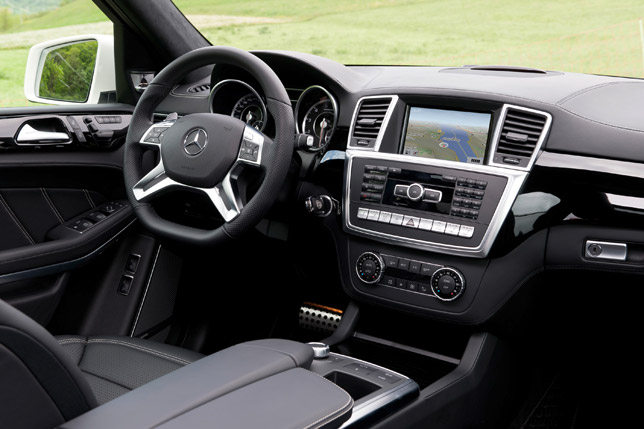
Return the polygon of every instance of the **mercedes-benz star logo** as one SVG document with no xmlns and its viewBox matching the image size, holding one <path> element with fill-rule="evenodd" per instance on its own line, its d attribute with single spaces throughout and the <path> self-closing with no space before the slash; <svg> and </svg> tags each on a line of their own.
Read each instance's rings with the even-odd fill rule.
<svg viewBox="0 0 644 429">
<path fill-rule="evenodd" d="M 184 150 L 188 155 L 193 156 L 199 155 L 204 150 L 207 145 L 208 141 L 208 137 L 206 131 L 200 128 L 197 128 L 190 131 L 186 136 L 184 140 L 183 145 Z"/>
</svg>

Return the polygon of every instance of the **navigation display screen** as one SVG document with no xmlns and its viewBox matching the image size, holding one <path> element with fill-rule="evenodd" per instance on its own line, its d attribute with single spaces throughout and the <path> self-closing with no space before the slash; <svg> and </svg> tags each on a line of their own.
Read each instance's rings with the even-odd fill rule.
<svg viewBox="0 0 644 429">
<path fill-rule="evenodd" d="M 407 126 L 404 132 L 403 154 L 412 156 L 447 160 L 465 163 L 483 164 L 487 144 L 491 118 L 491 113 L 482 113 L 414 107 L 410 107 L 407 119 Z"/>
</svg>

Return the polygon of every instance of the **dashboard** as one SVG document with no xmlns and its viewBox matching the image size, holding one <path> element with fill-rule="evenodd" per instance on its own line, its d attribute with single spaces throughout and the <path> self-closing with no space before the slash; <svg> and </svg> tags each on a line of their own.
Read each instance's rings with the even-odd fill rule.
<svg viewBox="0 0 644 429">
<path fill-rule="evenodd" d="M 506 67 L 414 67 L 346 66 L 309 54 L 259 50 L 256 54 L 276 72 L 288 90 L 296 121 L 296 161 L 300 163 L 299 184 L 313 184 L 291 197 L 302 207 L 304 200 L 315 215 L 309 221 L 322 223 L 335 242 L 339 270 L 345 292 L 354 298 L 459 323 L 480 324 L 492 317 L 524 284 L 550 267 L 635 272 L 644 266 L 636 251 L 642 246 L 639 238 L 643 209 L 644 151 L 639 150 L 644 124 L 635 112 L 644 93 L 644 84 L 637 80 Z M 247 72 L 224 65 L 215 65 L 210 78 L 192 85 L 208 88 L 199 95 L 190 94 L 188 85 L 177 87 L 159 109 L 184 114 L 207 111 L 234 116 L 270 136 L 275 129 L 259 85 Z M 325 208 L 316 214 L 315 204 Z"/>
</svg>

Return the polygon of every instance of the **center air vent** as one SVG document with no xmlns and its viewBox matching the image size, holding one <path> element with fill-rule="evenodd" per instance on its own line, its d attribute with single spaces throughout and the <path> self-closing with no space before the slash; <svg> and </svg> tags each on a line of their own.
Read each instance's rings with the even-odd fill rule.
<svg viewBox="0 0 644 429">
<path fill-rule="evenodd" d="M 549 114 L 528 109 L 516 107 L 506 107 L 505 112 L 504 119 L 494 155 L 494 164 L 510 165 L 527 168 L 531 165 L 532 160 L 550 126 L 551 118 Z"/>
<path fill-rule="evenodd" d="M 353 126 L 349 144 L 349 147 L 370 149 L 376 147 L 377 140 L 382 128 L 385 123 L 388 111 L 394 103 L 394 97 L 388 96 L 389 97 L 370 98 L 366 98 L 359 102 Z"/>
<path fill-rule="evenodd" d="M 199 93 L 207 91 L 211 90 L 210 89 L 210 84 L 199 84 L 201 85 L 196 85 L 191 87 L 186 91 L 189 93 Z"/>
</svg>

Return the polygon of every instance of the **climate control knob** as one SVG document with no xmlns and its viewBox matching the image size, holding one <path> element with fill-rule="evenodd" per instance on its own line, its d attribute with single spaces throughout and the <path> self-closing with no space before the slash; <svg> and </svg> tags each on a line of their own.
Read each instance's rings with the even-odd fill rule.
<svg viewBox="0 0 644 429">
<path fill-rule="evenodd" d="M 377 253 L 371 252 L 362 253 L 357 260 L 356 269 L 357 274 L 360 280 L 368 284 L 373 284 L 379 282 L 383 275 L 385 265 L 383 260 Z"/>
<path fill-rule="evenodd" d="M 452 301 L 461 296 L 465 288 L 465 280 L 463 275 L 457 270 L 453 268 L 443 267 L 434 272 L 431 279 L 431 288 L 437 298 L 443 301 Z"/>
</svg>

